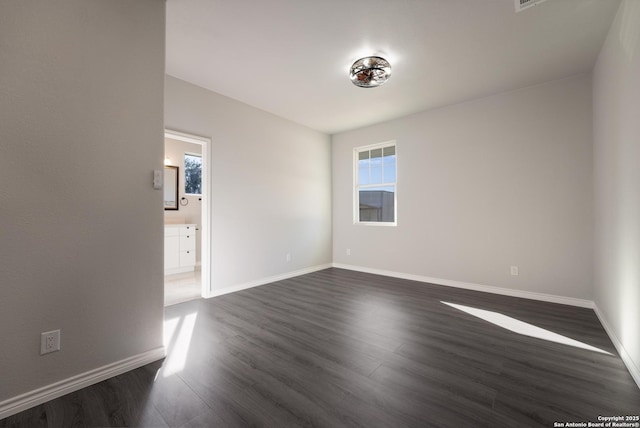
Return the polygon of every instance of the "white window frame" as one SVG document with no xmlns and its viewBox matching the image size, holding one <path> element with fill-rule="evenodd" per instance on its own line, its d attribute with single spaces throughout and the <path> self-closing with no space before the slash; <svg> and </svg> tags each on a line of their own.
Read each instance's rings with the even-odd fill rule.
<svg viewBox="0 0 640 428">
<path fill-rule="evenodd" d="M 380 226 L 397 226 L 398 220 L 397 198 L 398 192 L 398 146 L 395 140 L 353 148 L 353 225 Z M 359 176 L 359 153 L 362 152 L 386 147 L 395 146 L 396 166 L 396 176 L 394 182 L 386 182 L 367 185 L 362 185 L 363 188 L 369 187 L 394 186 L 394 222 L 384 222 L 360 221 L 360 214 L 359 191 L 361 187 L 358 182 Z M 384 178 L 384 169 L 383 176 Z"/>
<path fill-rule="evenodd" d="M 202 193 L 187 193 L 186 188 L 186 167 L 184 167 L 184 161 L 185 161 L 184 157 L 188 156 L 195 157 L 200 157 L 202 162 L 203 156 L 202 153 L 198 153 L 185 151 L 183 157 L 183 166 L 184 184 L 183 182 L 184 194 L 187 195 L 198 196 L 202 196 Z M 202 192 L 202 170 L 201 172 L 201 185 L 200 187 Z M 201 169 L 202 167 L 202 163 L 201 164 Z"/>
</svg>

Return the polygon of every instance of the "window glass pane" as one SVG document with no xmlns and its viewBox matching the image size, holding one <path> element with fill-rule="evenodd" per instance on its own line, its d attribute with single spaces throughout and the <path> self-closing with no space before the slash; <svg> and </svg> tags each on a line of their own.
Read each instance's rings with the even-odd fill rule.
<svg viewBox="0 0 640 428">
<path fill-rule="evenodd" d="M 395 155 L 395 146 L 391 146 L 383 148 L 384 155 L 382 156 L 391 156 Z"/>
<path fill-rule="evenodd" d="M 394 145 L 367 150 L 357 151 L 356 176 L 357 181 L 355 190 L 358 201 L 355 214 L 358 222 L 373 223 L 379 222 L 390 223 L 395 223 L 395 196 L 396 188 L 395 184 L 397 179 L 396 149 Z"/>
<path fill-rule="evenodd" d="M 369 171 L 369 166 L 368 151 L 367 154 L 367 158 L 363 160 L 362 159 L 358 161 L 358 184 L 363 185 L 370 184 Z"/>
<path fill-rule="evenodd" d="M 202 156 L 185 154 L 184 164 L 185 178 L 185 194 L 201 194 L 202 192 L 201 188 L 202 184 L 201 182 L 202 172 Z"/>
<path fill-rule="evenodd" d="M 370 184 L 382 184 L 382 156 L 374 157 L 372 152 L 372 157 L 370 160 Z"/>
<path fill-rule="evenodd" d="M 385 149 L 385 155 L 383 158 L 384 172 L 384 176 L 383 178 L 385 183 L 392 183 L 396 181 L 396 158 L 395 154 L 393 155 L 386 155 L 386 147 Z"/>
<path fill-rule="evenodd" d="M 359 221 L 364 222 L 395 222 L 395 186 L 379 186 L 381 187 L 368 188 L 359 190 Z"/>
</svg>

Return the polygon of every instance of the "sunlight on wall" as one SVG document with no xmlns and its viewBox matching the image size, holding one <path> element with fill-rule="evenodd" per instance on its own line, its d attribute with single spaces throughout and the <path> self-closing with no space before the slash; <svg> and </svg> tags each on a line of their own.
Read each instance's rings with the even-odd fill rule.
<svg viewBox="0 0 640 428">
<path fill-rule="evenodd" d="M 186 315 L 183 319 L 177 318 L 168 319 L 164 323 L 164 343 L 168 355 L 162 370 L 163 372 L 163 377 L 168 377 L 183 370 L 185 366 L 191 340 L 197 317 L 197 312 Z"/>
<path fill-rule="evenodd" d="M 621 262 L 618 269 L 619 281 L 619 289 L 617 294 L 618 300 L 616 307 L 620 309 L 615 316 L 619 318 L 618 324 L 620 327 L 620 335 L 619 339 L 627 352 L 634 352 L 639 347 L 638 342 L 639 337 L 637 326 L 640 325 L 640 311 L 638 311 L 638 302 L 640 302 L 640 270 L 637 264 L 636 259 L 638 252 L 633 246 L 630 246 L 620 253 L 619 259 Z"/>
<path fill-rule="evenodd" d="M 640 312 L 637 307 L 640 300 L 640 266 L 638 262 L 640 255 L 640 199 L 637 190 L 637 184 L 640 177 L 635 160 L 640 154 L 640 140 L 628 137 L 636 134 L 629 128 L 627 135 L 621 136 L 617 156 L 616 172 L 619 174 L 616 186 L 618 195 L 615 205 L 615 232 L 612 230 L 608 237 L 615 246 L 615 250 L 607 253 L 608 262 L 610 267 L 602 285 L 605 303 L 597 302 L 599 308 L 606 310 L 607 317 L 611 323 L 618 340 L 624 349 L 620 349 L 621 355 L 635 356 L 636 360 L 633 364 L 638 365 L 637 357 L 640 353 L 640 336 L 637 331 L 640 324 Z M 640 15 L 635 15 L 636 22 L 640 24 Z M 627 88 L 640 88 L 637 84 Z M 629 114 L 628 121 L 635 120 Z M 640 127 L 636 126 L 634 130 L 640 131 Z M 640 7 L 636 9 L 640 12 Z"/>
<path fill-rule="evenodd" d="M 583 349 L 611 355 L 610 353 L 595 347 L 589 345 L 558 334 L 550 331 L 499 313 L 441 301 L 442 303 L 499 326 L 513 332 L 524 335 L 557 343 L 563 344 Z"/>
<path fill-rule="evenodd" d="M 640 1 L 634 1 L 626 0 L 622 6 L 622 22 L 620 28 L 619 38 L 625 52 L 628 61 L 632 61 L 637 44 L 640 42 L 640 27 L 636 24 L 640 19 Z"/>
</svg>

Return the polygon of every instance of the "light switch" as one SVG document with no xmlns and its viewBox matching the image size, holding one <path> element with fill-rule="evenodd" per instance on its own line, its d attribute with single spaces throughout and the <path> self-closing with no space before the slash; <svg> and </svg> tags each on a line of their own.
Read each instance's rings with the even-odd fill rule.
<svg viewBox="0 0 640 428">
<path fill-rule="evenodd" d="M 156 190 L 160 190 L 162 189 L 163 181 L 163 172 L 160 170 L 154 170 L 153 173 L 153 188 Z"/>
</svg>

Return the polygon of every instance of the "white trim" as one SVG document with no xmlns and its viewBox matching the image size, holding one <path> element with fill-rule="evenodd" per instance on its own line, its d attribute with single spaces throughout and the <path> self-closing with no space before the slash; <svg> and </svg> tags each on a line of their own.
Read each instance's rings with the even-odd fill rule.
<svg viewBox="0 0 640 428">
<path fill-rule="evenodd" d="M 352 223 L 356 226 L 376 226 L 374 227 L 381 226 L 390 226 L 397 227 L 397 222 L 385 222 L 379 221 L 381 222 L 369 222 L 363 221 L 365 222 L 358 222 Z"/>
<path fill-rule="evenodd" d="M 333 263 L 333 267 L 363 272 L 392 277 L 417 281 L 422 282 L 471 290 L 516 297 L 562 304 L 579 307 L 590 308 L 594 307 L 593 301 L 562 296 L 519 290 L 510 289 L 492 286 L 478 284 L 445 279 L 424 276 L 391 271 L 337 263 Z"/>
<path fill-rule="evenodd" d="M 331 268 L 333 264 L 324 264 L 322 265 L 318 265 L 268 277 L 235 285 L 217 290 L 212 290 L 211 294 L 206 297 L 214 297 L 239 291 L 275 282 L 299 276 L 326 269 Z"/>
<path fill-rule="evenodd" d="M 614 345 L 626 367 L 639 388 L 640 388 L 640 369 L 632 359 L 617 336 L 614 331 L 610 326 L 601 310 L 598 307 L 594 302 L 594 310 L 603 327 Z"/>
<path fill-rule="evenodd" d="M 165 357 L 165 347 L 159 347 L 149 351 L 71 377 L 17 396 L 4 401 L 0 402 L 0 419 L 2 419 L 51 400 L 129 371 L 161 359 Z"/>
<path fill-rule="evenodd" d="M 165 129 L 164 137 L 168 138 L 200 145 L 202 146 L 202 151 L 201 155 L 203 160 L 202 177 L 202 192 L 201 196 L 202 200 L 201 222 L 200 226 L 201 232 L 201 261 L 206 261 L 201 266 L 201 293 L 202 297 L 210 297 L 211 289 L 211 261 L 210 256 L 212 253 L 211 247 L 212 243 L 210 224 L 210 218 L 212 211 L 212 202 L 210 181 L 212 160 L 211 158 L 212 148 L 212 139 L 168 129 Z"/>
<path fill-rule="evenodd" d="M 180 141 L 201 145 L 205 142 L 211 142 L 210 138 L 198 136 L 193 134 L 190 134 L 168 129 L 165 129 L 164 137 Z"/>
</svg>

